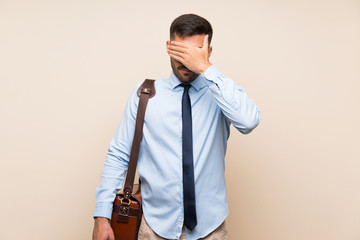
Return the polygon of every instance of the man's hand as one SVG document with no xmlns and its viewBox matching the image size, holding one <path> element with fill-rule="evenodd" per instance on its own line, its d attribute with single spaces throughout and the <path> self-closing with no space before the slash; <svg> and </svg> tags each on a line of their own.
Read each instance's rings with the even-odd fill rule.
<svg viewBox="0 0 360 240">
<path fill-rule="evenodd" d="M 94 228 L 93 231 L 93 235 L 92 239 L 95 240 L 115 240 L 114 234 L 109 223 L 109 220 L 106 218 L 101 217 L 97 217 L 95 220 Z"/>
<path fill-rule="evenodd" d="M 175 60 L 180 62 L 190 70 L 194 72 L 199 75 L 206 71 L 206 69 L 212 65 L 209 61 L 209 55 L 210 57 L 208 39 L 208 34 L 204 38 L 202 47 L 201 48 L 193 46 L 180 42 L 172 41 L 167 50 L 169 55 Z"/>
</svg>

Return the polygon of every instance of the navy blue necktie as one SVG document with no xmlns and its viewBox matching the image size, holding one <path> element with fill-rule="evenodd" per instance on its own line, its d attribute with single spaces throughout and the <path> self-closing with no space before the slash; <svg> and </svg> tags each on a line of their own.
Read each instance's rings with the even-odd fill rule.
<svg viewBox="0 0 360 240">
<path fill-rule="evenodd" d="M 183 184 L 184 206 L 184 224 L 190 231 L 194 229 L 197 224 L 195 194 L 194 174 L 193 155 L 192 129 L 191 100 L 190 102 L 189 92 L 190 84 L 181 84 L 184 88 L 184 92 L 182 98 L 182 123 L 183 137 L 182 141 L 183 159 Z"/>
</svg>

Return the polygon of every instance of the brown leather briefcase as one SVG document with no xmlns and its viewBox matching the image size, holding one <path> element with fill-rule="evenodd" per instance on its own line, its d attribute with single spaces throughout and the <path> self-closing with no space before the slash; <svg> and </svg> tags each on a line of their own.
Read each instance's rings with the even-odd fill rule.
<svg viewBox="0 0 360 240">
<path fill-rule="evenodd" d="M 116 195 L 113 205 L 113 211 L 111 221 L 111 226 L 115 236 L 115 240 L 136 240 L 137 238 L 142 216 L 142 207 L 141 188 L 139 183 L 134 185 L 134 181 L 137 163 L 140 147 L 142 137 L 145 112 L 148 100 L 155 95 L 154 80 L 146 79 L 142 85 L 138 88 L 139 102 L 136 120 L 135 132 L 131 150 L 127 173 L 123 190 Z"/>
<path fill-rule="evenodd" d="M 124 197 L 124 193 L 122 192 L 117 194 L 113 206 L 113 211 L 112 215 L 111 224 L 115 237 L 115 240 L 128 240 L 133 239 L 131 240 L 137 239 L 138 230 L 140 226 L 142 215 L 142 204 L 140 184 L 135 184 L 132 195 L 130 197 L 128 206 L 124 207 L 122 205 Z"/>
</svg>

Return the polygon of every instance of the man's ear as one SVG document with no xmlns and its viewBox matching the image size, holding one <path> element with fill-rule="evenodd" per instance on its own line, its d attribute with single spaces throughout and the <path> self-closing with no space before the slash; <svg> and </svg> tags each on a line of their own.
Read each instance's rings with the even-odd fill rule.
<svg viewBox="0 0 360 240">
<path fill-rule="evenodd" d="M 210 58 L 212 51 L 212 46 L 209 46 L 208 53 L 208 57 Z"/>
</svg>

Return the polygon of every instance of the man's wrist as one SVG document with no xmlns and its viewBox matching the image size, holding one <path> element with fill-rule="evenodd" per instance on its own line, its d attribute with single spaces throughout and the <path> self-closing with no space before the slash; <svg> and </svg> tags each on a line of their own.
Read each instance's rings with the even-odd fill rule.
<svg viewBox="0 0 360 240">
<path fill-rule="evenodd" d="M 104 222 L 110 223 L 110 219 L 109 219 L 105 217 L 94 217 L 95 222 L 100 223 L 106 223 Z"/>
<path fill-rule="evenodd" d="M 204 73 L 208 68 L 212 66 L 213 65 L 209 62 L 205 64 L 204 64 L 203 68 L 202 66 L 199 72 L 200 75 Z"/>
</svg>

